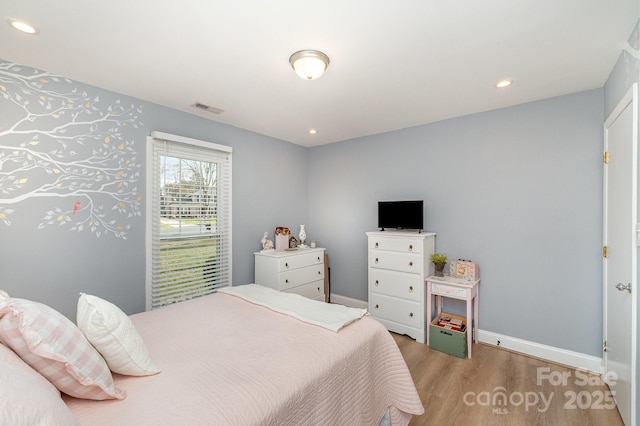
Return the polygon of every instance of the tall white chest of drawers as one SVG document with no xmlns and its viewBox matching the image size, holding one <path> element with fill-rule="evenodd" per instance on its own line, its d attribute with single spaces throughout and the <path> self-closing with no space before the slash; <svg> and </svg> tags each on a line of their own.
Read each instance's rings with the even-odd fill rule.
<svg viewBox="0 0 640 426">
<path fill-rule="evenodd" d="M 368 303 L 370 315 L 377 319 L 390 331 L 402 334 L 406 334 L 423 344 L 426 340 L 427 322 L 425 305 L 426 301 L 425 279 L 433 273 L 433 264 L 430 260 L 430 256 L 435 250 L 435 233 L 402 232 L 385 231 L 381 232 L 367 232 L 368 240 Z"/>
<path fill-rule="evenodd" d="M 281 291 L 286 292 L 296 293 L 309 298 L 325 302 L 324 283 L 325 272 L 324 261 L 324 248 L 309 248 L 292 251 L 263 251 L 254 253 L 255 257 L 255 283 Z"/>
</svg>

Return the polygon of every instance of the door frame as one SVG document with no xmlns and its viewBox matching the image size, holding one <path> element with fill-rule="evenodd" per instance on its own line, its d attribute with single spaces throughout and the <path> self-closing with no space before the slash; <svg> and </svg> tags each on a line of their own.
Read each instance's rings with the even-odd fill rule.
<svg viewBox="0 0 640 426">
<path fill-rule="evenodd" d="M 635 234 L 636 243 L 632 247 L 632 274 L 631 279 L 632 287 L 631 326 L 631 418 L 631 424 L 636 424 L 637 415 L 636 411 L 637 385 L 637 349 L 638 341 L 637 337 L 638 327 L 638 294 L 639 289 L 637 285 L 637 247 L 640 240 L 640 232 L 637 213 L 638 209 L 638 150 L 638 84 L 636 81 L 607 118 L 604 124 L 604 152 L 608 152 L 608 130 L 624 110 L 630 105 L 632 109 L 633 164 L 632 169 L 633 202 L 632 207 L 636 223 Z M 602 367 L 603 373 L 607 371 L 608 360 L 604 342 L 607 342 L 607 305 L 608 301 L 607 294 L 607 259 L 603 255 L 603 363 Z M 607 215 L 608 199 L 607 187 L 608 183 L 608 172 L 605 164 L 603 164 L 603 246 L 607 246 L 608 240 L 607 229 L 608 219 Z"/>
</svg>

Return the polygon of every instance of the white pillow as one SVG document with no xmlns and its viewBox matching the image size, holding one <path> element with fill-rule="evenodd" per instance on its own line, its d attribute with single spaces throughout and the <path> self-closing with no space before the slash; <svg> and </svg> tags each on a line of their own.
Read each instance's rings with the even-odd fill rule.
<svg viewBox="0 0 640 426">
<path fill-rule="evenodd" d="M 153 375 L 160 371 L 151 360 L 147 349 L 140 335 L 127 315 L 115 305 L 98 297 L 81 293 L 77 307 L 77 323 L 79 328 L 103 357 L 112 371 L 123 375 L 142 376 Z"/>
<path fill-rule="evenodd" d="M 51 383 L 27 364 L 15 353 L 9 348 L 0 344 L 0 392 L 0 424 L 5 425 L 79 425 L 79 423 L 64 403 L 60 396 L 60 391 Z"/>
</svg>

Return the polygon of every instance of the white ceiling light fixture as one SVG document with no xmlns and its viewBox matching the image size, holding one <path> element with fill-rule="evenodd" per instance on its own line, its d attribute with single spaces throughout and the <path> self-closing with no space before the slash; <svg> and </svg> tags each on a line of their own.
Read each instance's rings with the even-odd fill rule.
<svg viewBox="0 0 640 426">
<path fill-rule="evenodd" d="M 311 80 L 319 78 L 324 72 L 329 65 L 330 61 L 327 55 L 317 50 L 302 50 L 292 54 L 289 60 L 290 64 L 297 74 L 297 75 L 306 80 Z"/>
<path fill-rule="evenodd" d="M 504 88 L 510 86 L 513 82 L 514 81 L 510 80 L 506 79 L 508 80 L 503 80 L 496 83 L 495 87 L 500 88 Z"/>
<path fill-rule="evenodd" d="M 39 30 L 31 25 L 23 21 L 18 20 L 13 18 L 9 18 L 8 20 L 7 18 L 7 23 L 13 28 L 24 33 L 34 35 L 39 33 Z"/>
</svg>

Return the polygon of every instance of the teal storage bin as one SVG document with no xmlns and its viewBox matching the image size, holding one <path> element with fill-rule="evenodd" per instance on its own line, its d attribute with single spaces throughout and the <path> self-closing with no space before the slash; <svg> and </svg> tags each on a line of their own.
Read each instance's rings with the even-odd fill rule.
<svg viewBox="0 0 640 426">
<path fill-rule="evenodd" d="M 467 340 L 467 335 L 466 318 L 446 313 L 443 312 L 434 319 L 429 326 L 430 327 L 429 346 L 430 348 L 447 354 L 461 358 L 466 358 L 468 353 Z M 448 317 L 461 320 L 464 326 L 464 331 L 456 331 L 438 326 L 439 322 L 442 317 Z"/>
</svg>

